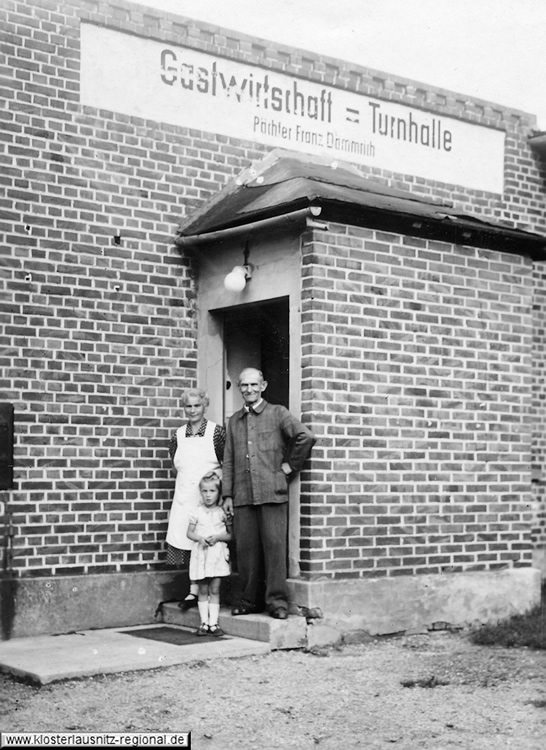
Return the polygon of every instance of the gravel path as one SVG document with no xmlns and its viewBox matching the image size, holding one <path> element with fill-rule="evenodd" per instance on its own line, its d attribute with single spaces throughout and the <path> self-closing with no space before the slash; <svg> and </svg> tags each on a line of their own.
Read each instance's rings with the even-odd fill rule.
<svg viewBox="0 0 546 750">
<path fill-rule="evenodd" d="M 192 748 L 214 750 L 229 748 L 321 748 L 325 750 L 347 748 L 451 749 L 490 750 L 504 748 L 531 750 L 546 748 L 546 653 L 520 649 L 511 650 L 470 645 L 464 634 L 433 633 L 312 651 L 278 651 L 266 656 L 198 662 L 161 670 L 82 679 L 37 688 L 0 675 L 0 729 L 14 731 L 192 732 Z"/>
</svg>

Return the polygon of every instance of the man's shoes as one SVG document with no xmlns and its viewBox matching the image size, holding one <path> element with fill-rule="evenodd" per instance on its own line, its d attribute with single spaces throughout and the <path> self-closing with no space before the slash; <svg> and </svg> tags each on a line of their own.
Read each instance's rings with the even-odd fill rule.
<svg viewBox="0 0 546 750">
<path fill-rule="evenodd" d="M 205 636 L 209 635 L 210 630 L 208 624 L 204 623 L 201 623 L 200 627 L 195 631 L 195 635 L 200 636 Z"/>
<path fill-rule="evenodd" d="M 209 626 L 209 634 L 218 637 L 224 636 L 225 634 L 218 624 L 214 624 Z"/>
<path fill-rule="evenodd" d="M 192 608 L 197 607 L 198 603 L 198 599 L 197 595 L 189 593 L 184 600 L 179 603 L 179 607 L 182 611 L 186 611 Z"/>
<path fill-rule="evenodd" d="M 260 611 L 255 607 L 249 605 L 243 604 L 238 605 L 240 606 L 234 607 L 231 611 L 232 616 L 241 616 L 245 615 L 254 614 Z"/>
<path fill-rule="evenodd" d="M 273 609 L 270 614 L 272 618 L 284 620 L 288 618 L 288 610 L 284 607 L 278 607 L 274 609 Z"/>
</svg>

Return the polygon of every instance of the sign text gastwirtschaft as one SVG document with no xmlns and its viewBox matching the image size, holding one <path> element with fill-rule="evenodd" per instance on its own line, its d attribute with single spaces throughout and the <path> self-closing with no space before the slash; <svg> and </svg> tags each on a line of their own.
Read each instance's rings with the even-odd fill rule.
<svg viewBox="0 0 546 750">
<path fill-rule="evenodd" d="M 81 29 L 81 98 L 82 104 L 138 117 L 305 152 L 332 156 L 332 158 L 484 191 L 503 193 L 504 132 L 438 115 L 432 112 L 366 96 L 184 47 L 142 38 L 83 22 Z"/>
</svg>

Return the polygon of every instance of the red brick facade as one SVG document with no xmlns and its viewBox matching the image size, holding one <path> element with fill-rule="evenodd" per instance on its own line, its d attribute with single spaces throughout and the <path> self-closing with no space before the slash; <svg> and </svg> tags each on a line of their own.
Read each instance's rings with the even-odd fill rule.
<svg viewBox="0 0 546 750">
<path fill-rule="evenodd" d="M 330 227 L 330 233 L 318 233 L 304 258 L 302 329 L 303 353 L 303 401 L 320 439 L 308 474 L 310 499 L 303 509 L 302 568 L 308 573 L 346 578 L 478 570 L 531 564 L 529 487 L 532 428 L 530 410 L 532 263 L 523 257 L 352 227 Z"/>
<path fill-rule="evenodd" d="M 2 321 L 0 325 L 1 399 L 15 405 L 15 490 L 3 497 L 4 524 L 12 527 L 4 567 L 16 577 L 145 571 L 164 568 L 164 538 L 173 482 L 166 444 L 179 419 L 180 393 L 196 383 L 196 289 L 191 259 L 173 246 L 177 225 L 248 164 L 269 152 L 266 146 L 82 106 L 79 97 L 79 26 L 81 19 L 131 33 L 226 56 L 361 93 L 506 130 L 505 193 L 501 196 L 361 167 L 375 179 L 420 194 L 454 201 L 458 210 L 545 234 L 543 168 L 526 141 L 535 125 L 534 117 L 345 63 L 225 31 L 118 0 L 35 0 L 29 3 L 10 0 L 0 8 L 5 54 L 1 90 L 7 104 L 0 113 L 0 197 Z M 540 470 L 545 456 L 543 265 L 524 257 L 338 225 L 328 233 L 313 229 L 304 240 L 302 291 L 302 412 L 320 439 L 302 479 L 301 564 L 303 575 L 351 578 L 531 566 L 533 544 L 544 547 L 546 540 L 543 485 L 535 483 L 535 526 L 531 528 L 531 459 Z"/>
</svg>

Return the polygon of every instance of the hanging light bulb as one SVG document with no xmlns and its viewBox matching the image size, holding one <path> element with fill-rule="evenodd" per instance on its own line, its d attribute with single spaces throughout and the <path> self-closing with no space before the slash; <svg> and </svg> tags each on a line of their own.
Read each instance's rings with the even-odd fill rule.
<svg viewBox="0 0 546 750">
<path fill-rule="evenodd" d="M 240 292 L 246 287 L 247 275 L 246 269 L 242 266 L 235 266 L 229 274 L 227 274 L 224 280 L 224 286 L 229 291 L 236 292 Z"/>
<path fill-rule="evenodd" d="M 247 283 L 252 277 L 252 265 L 248 263 L 249 253 L 249 246 L 250 242 L 247 238 L 244 251 L 244 265 L 240 266 L 238 265 L 233 268 L 231 272 L 227 274 L 224 280 L 224 286 L 228 291 L 235 292 L 239 292 L 243 291 Z"/>
</svg>

